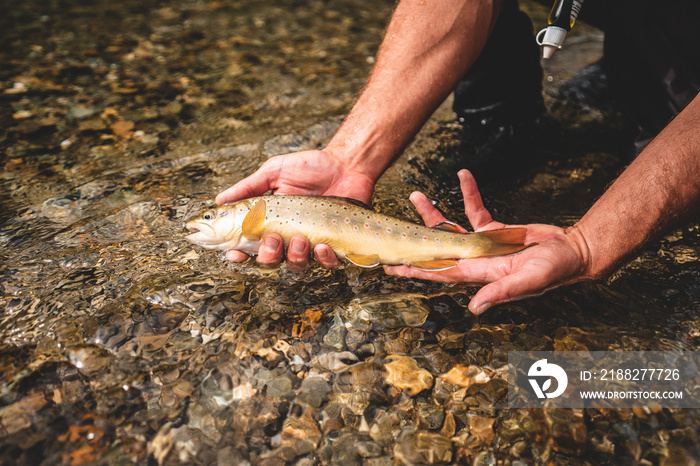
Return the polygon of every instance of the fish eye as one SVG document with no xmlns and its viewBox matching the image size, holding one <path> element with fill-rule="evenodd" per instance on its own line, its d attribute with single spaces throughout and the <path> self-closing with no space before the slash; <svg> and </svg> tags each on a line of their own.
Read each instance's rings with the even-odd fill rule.
<svg viewBox="0 0 700 466">
<path fill-rule="evenodd" d="M 208 212 L 204 214 L 203 219 L 209 221 L 207 220 L 212 220 L 215 216 L 213 212 Z"/>
</svg>

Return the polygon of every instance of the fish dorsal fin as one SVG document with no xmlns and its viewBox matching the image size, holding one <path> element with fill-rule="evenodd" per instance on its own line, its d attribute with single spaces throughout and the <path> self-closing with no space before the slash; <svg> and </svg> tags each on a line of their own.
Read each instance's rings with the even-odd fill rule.
<svg viewBox="0 0 700 466">
<path fill-rule="evenodd" d="M 344 257 L 352 263 L 358 266 L 368 268 L 374 267 L 380 265 L 379 256 L 375 254 L 365 255 L 348 254 Z"/>
<path fill-rule="evenodd" d="M 464 229 L 455 223 L 447 220 L 439 223 L 431 227 L 433 228 L 451 232 L 458 233 L 465 233 Z"/>
<path fill-rule="evenodd" d="M 265 201 L 261 199 L 253 206 L 244 219 L 242 223 L 242 233 L 245 238 L 251 240 L 256 241 L 262 238 L 265 227 L 266 205 Z"/>
<path fill-rule="evenodd" d="M 356 199 L 346 197 L 334 196 L 323 196 L 341 203 L 348 204 L 360 207 L 369 210 L 373 210 L 371 206 L 363 202 Z"/>
<path fill-rule="evenodd" d="M 453 268 L 457 266 L 457 260 L 451 259 L 434 259 L 436 260 L 416 261 L 409 264 L 413 267 L 421 270 L 432 271 L 438 271 L 447 270 Z"/>
</svg>

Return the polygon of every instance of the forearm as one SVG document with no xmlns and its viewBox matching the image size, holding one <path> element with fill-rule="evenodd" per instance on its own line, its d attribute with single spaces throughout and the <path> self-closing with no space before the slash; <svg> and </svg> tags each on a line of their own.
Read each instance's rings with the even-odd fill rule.
<svg viewBox="0 0 700 466">
<path fill-rule="evenodd" d="M 632 163 L 584 216 L 571 233 L 584 253 L 585 265 L 583 275 L 593 278 L 605 276 L 613 271 L 648 242 L 657 239 L 662 233 L 688 219 L 700 206 L 700 96 L 697 96 L 650 144 Z"/>
<path fill-rule="evenodd" d="M 349 168 L 365 173 L 375 181 L 401 153 L 436 108 L 441 104 L 482 50 L 500 8 L 500 0 L 402 0 L 397 7 L 378 53 L 376 64 L 364 89 L 352 110 L 328 147 L 329 152 L 341 159 Z"/>
</svg>

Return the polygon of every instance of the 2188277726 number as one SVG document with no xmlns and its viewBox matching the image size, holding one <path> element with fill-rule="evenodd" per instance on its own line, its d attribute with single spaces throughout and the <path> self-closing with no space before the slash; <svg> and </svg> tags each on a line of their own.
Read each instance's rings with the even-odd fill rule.
<svg viewBox="0 0 700 466">
<path fill-rule="evenodd" d="M 646 380 L 653 381 L 676 381 L 680 379 L 680 374 L 679 369 L 660 369 L 637 368 L 633 369 L 602 369 L 599 380 L 619 381 L 623 380 L 628 381 L 642 381 Z"/>
</svg>

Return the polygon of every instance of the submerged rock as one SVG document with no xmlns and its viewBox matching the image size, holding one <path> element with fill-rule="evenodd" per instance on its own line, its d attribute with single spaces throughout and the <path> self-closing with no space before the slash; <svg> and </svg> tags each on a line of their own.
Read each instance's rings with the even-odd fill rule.
<svg viewBox="0 0 700 466">
<path fill-rule="evenodd" d="M 427 370 L 419 368 L 416 362 L 413 358 L 406 356 L 392 355 L 387 357 L 388 363 L 384 365 L 386 383 L 405 391 L 409 396 L 414 396 L 424 390 L 431 388 L 433 384 L 433 376 Z"/>
<path fill-rule="evenodd" d="M 439 434 L 417 429 L 413 427 L 405 427 L 400 436 L 399 440 L 394 449 L 394 453 L 397 458 L 409 464 L 436 464 L 449 463 L 452 459 L 452 443 L 450 439 Z"/>
<path fill-rule="evenodd" d="M 289 417 L 286 420 L 282 428 L 281 437 L 281 449 L 286 449 L 293 452 L 293 458 L 315 451 L 321 441 L 322 435 L 317 423 L 312 417 L 309 411 L 305 411 L 302 415 Z"/>
</svg>

